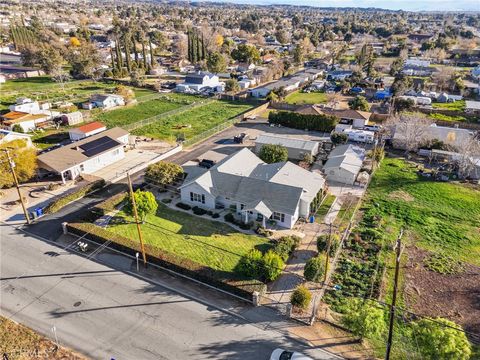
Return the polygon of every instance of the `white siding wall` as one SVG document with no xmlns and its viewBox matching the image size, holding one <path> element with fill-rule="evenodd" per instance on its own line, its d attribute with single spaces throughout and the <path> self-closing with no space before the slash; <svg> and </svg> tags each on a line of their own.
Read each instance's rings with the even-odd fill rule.
<svg viewBox="0 0 480 360">
<path fill-rule="evenodd" d="M 182 202 L 194 206 L 198 206 L 207 209 L 215 209 L 215 198 L 201 187 L 193 183 L 188 186 L 181 188 L 181 198 Z M 197 193 L 195 194 L 205 195 L 205 204 L 199 202 L 193 201 L 192 203 L 190 196 L 190 192 Z"/>
<path fill-rule="evenodd" d="M 123 147 L 118 147 L 118 148 L 102 154 L 93 158 L 88 160 L 82 164 L 74 167 L 72 172 L 73 172 L 75 177 L 75 171 L 78 174 L 83 172 L 84 173 L 90 174 L 116 162 L 124 158 L 125 156 Z M 81 165 L 83 165 L 83 171 L 81 169 Z"/>
<path fill-rule="evenodd" d="M 326 176 L 328 181 L 332 181 L 351 185 L 355 182 L 356 176 L 356 175 L 341 168 L 337 168 L 333 169 L 334 168 L 326 170 Z"/>
</svg>

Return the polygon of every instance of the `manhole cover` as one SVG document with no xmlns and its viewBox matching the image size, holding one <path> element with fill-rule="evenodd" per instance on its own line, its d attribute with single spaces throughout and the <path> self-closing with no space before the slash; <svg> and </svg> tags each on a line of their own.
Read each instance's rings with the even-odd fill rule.
<svg viewBox="0 0 480 360">
<path fill-rule="evenodd" d="M 80 306 L 81 305 L 81 301 L 78 301 L 74 303 L 73 306 L 76 307 Z"/>
</svg>

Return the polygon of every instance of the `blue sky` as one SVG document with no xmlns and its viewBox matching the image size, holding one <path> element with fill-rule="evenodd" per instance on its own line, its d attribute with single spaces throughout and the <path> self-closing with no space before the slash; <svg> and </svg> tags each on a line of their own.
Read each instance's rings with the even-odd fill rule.
<svg viewBox="0 0 480 360">
<path fill-rule="evenodd" d="M 421 11 L 480 11 L 480 0 L 399 0 L 395 1 L 389 0 L 215 0 L 221 2 L 227 2 L 243 4 L 258 4 L 262 5 L 275 4 L 304 5 L 322 7 L 374 7 L 394 10 Z M 206 0 L 209 1 L 215 1 L 213 0 Z"/>
</svg>

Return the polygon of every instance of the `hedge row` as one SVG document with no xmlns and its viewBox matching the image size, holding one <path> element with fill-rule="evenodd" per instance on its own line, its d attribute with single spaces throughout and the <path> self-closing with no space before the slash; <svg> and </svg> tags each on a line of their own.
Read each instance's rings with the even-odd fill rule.
<svg viewBox="0 0 480 360">
<path fill-rule="evenodd" d="M 126 191 L 122 191 L 122 192 L 116 194 L 102 202 L 98 203 L 94 208 L 95 215 L 99 217 L 103 216 L 113 211 L 124 201 L 126 196 L 127 196 L 127 192 Z"/>
<path fill-rule="evenodd" d="M 90 193 L 105 186 L 105 181 L 102 179 L 89 183 L 79 188 L 74 191 L 61 196 L 49 204 L 44 208 L 44 214 L 51 214 L 56 212 L 71 202 L 76 200 L 82 198 L 89 193 Z"/>
<path fill-rule="evenodd" d="M 285 126 L 290 128 L 314 130 L 324 132 L 331 132 L 339 122 L 338 117 L 332 115 L 320 114 L 316 115 L 310 114 L 301 114 L 293 112 L 281 111 L 277 112 L 269 112 L 269 123 L 279 125 Z"/>
<path fill-rule="evenodd" d="M 245 299 L 251 302 L 253 292 L 257 290 L 260 294 L 264 294 L 266 290 L 266 285 L 258 280 L 248 280 L 242 279 L 234 273 L 227 273 L 213 269 L 209 267 L 172 253 L 166 251 L 150 244 L 145 244 L 145 250 L 148 262 L 159 265 L 163 267 L 232 293 Z M 103 228 L 94 225 L 90 223 L 69 223 L 67 226 L 69 232 L 86 238 L 96 242 L 103 243 L 111 241 L 110 247 L 134 256 L 139 249 L 139 242 L 111 232 Z"/>
</svg>

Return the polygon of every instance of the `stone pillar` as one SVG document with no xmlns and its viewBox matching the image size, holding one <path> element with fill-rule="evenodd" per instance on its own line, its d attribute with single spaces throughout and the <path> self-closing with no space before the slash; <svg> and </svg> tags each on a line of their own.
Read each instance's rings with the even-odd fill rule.
<svg viewBox="0 0 480 360">
<path fill-rule="evenodd" d="M 260 304 L 260 293 L 258 291 L 254 291 L 252 295 L 252 301 L 254 306 L 259 306 Z"/>
<path fill-rule="evenodd" d="M 64 222 L 60 225 L 62 225 L 62 228 L 63 234 L 67 235 L 66 234 L 68 233 L 67 226 L 68 223 L 67 222 Z"/>
<path fill-rule="evenodd" d="M 262 227 L 265 228 L 266 228 L 266 218 L 263 214 L 262 216 Z"/>
</svg>

